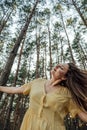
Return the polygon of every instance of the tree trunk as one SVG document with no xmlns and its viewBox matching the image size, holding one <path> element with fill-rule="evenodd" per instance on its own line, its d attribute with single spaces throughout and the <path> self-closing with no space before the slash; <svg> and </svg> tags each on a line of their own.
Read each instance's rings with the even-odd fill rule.
<svg viewBox="0 0 87 130">
<path fill-rule="evenodd" d="M 22 53 L 25 40 L 25 37 L 22 43 L 21 49 L 20 50 L 18 63 L 16 72 L 14 80 L 14 86 L 16 86 L 17 76 L 18 78 L 18 73 L 20 65 L 20 64 Z"/>
<path fill-rule="evenodd" d="M 4 18 L 5 20 L 10 9 L 8 7 L 8 11 L 7 9 L 6 14 L 4 14 L 0 21 L 0 24 L 2 24 L 4 20 Z"/>
<path fill-rule="evenodd" d="M 60 9 L 60 13 L 63 25 L 64 29 L 66 35 L 69 48 L 72 60 L 73 63 L 75 63 L 74 57 L 72 52 L 72 48 L 71 47 L 70 42 L 66 29 L 63 18 L 61 11 Z"/>
<path fill-rule="evenodd" d="M 44 56 L 45 54 L 44 59 L 45 57 L 44 62 L 45 66 L 44 64 L 45 68 L 45 71 L 44 69 L 45 73 L 45 75 L 44 73 L 46 80 L 47 78 L 46 68 L 47 58 L 47 52 L 46 54 L 47 51 L 46 44 L 45 42 L 44 53 L 45 53 Z"/>
<path fill-rule="evenodd" d="M 0 85 L 5 85 L 7 82 L 11 69 L 15 58 L 18 50 L 21 42 L 27 31 L 29 24 L 31 21 L 31 19 L 35 11 L 37 5 L 39 1 L 40 0 L 37 0 L 31 12 L 31 13 L 27 19 L 27 20 L 23 28 L 20 33 L 18 38 L 14 46 L 12 51 L 11 52 L 5 67 L 2 73 L 1 72 L 0 81 Z"/>
<path fill-rule="evenodd" d="M 39 78 L 40 74 L 39 75 L 40 64 L 39 60 L 40 50 L 40 33 L 38 38 L 37 33 L 36 31 L 36 47 L 37 55 L 36 68 L 36 78 Z"/>
<path fill-rule="evenodd" d="M 63 58 L 64 56 L 63 51 L 63 47 L 62 40 L 60 40 L 61 42 L 61 63 L 63 63 Z"/>
<path fill-rule="evenodd" d="M 2 24 L 0 26 L 0 35 L 5 26 L 8 21 L 8 20 L 12 13 L 14 8 L 12 8 L 12 9 L 8 15 L 7 15 L 5 20 L 3 20 Z"/>
<path fill-rule="evenodd" d="M 87 22 L 83 15 L 82 14 L 80 10 L 77 6 L 74 0 L 72 0 L 72 2 L 74 6 L 81 18 L 85 26 L 87 27 Z"/>
<path fill-rule="evenodd" d="M 10 101 L 7 113 L 5 121 L 3 130 L 7 130 L 9 126 L 10 122 L 10 116 L 12 111 L 12 107 L 14 96 L 15 95 L 12 95 Z"/>
<path fill-rule="evenodd" d="M 80 40 L 79 42 L 80 38 L 79 41 L 77 36 L 77 33 L 73 24 L 72 23 L 73 28 L 76 38 L 75 39 L 78 40 L 78 41 L 77 42 L 78 47 L 80 50 L 80 52 L 79 53 L 81 58 L 82 64 L 84 68 L 85 70 L 86 68 L 86 62 L 84 61 L 87 61 L 86 53 L 84 51 L 81 44 L 80 45 Z M 83 57 L 82 55 L 83 52 Z"/>
<path fill-rule="evenodd" d="M 33 54 L 29 54 L 28 60 L 29 66 L 27 70 L 27 82 L 30 81 L 30 73 L 31 61 L 32 61 L 31 56 Z"/>
<path fill-rule="evenodd" d="M 4 129 L 2 130 L 7 130 L 8 127 L 10 123 L 10 118 L 12 110 L 13 101 L 14 99 L 14 95 L 11 96 L 11 97 L 9 106 L 7 114 L 5 121 Z M 16 83 L 18 75 L 19 68 L 22 54 L 23 47 L 25 39 L 24 40 L 23 42 L 20 50 L 18 63 L 16 72 L 14 80 L 14 85 L 12 86 L 16 86 Z"/>
<path fill-rule="evenodd" d="M 18 128 L 19 127 L 21 126 L 17 126 L 20 124 L 20 119 L 19 121 L 20 115 L 20 107 L 21 103 L 20 105 L 21 98 L 23 100 L 20 94 L 19 96 L 16 103 L 16 107 L 14 113 L 14 120 L 12 130 L 16 130 L 16 126 Z"/>
<path fill-rule="evenodd" d="M 49 50 L 50 62 L 50 77 L 51 79 L 51 75 L 52 65 L 52 57 L 51 44 L 51 38 L 49 26 L 48 24 L 48 30 L 49 42 Z"/>
</svg>

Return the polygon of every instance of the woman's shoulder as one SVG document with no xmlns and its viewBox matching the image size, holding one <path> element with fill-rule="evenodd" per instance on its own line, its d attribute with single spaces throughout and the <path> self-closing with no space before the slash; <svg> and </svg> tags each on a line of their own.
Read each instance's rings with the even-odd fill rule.
<svg viewBox="0 0 87 130">
<path fill-rule="evenodd" d="M 46 78 L 37 78 L 31 81 L 34 81 L 32 82 L 42 81 L 46 80 Z"/>
<path fill-rule="evenodd" d="M 43 82 L 47 80 L 46 78 L 37 78 L 32 80 L 31 79 L 30 83 L 35 84 Z"/>
<path fill-rule="evenodd" d="M 59 86 L 59 87 L 57 92 L 65 96 L 70 97 L 71 97 L 71 94 L 68 88 L 64 86 Z"/>
<path fill-rule="evenodd" d="M 47 79 L 37 78 L 35 79 L 33 79 L 26 83 L 21 86 L 21 87 L 25 87 L 26 89 L 26 87 L 35 86 L 37 84 L 41 84 L 43 80 L 44 81 Z"/>
</svg>

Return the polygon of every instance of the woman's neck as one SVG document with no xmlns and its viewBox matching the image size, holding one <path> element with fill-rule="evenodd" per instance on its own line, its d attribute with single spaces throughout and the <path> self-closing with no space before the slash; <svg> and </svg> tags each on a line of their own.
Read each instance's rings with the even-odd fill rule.
<svg viewBox="0 0 87 130">
<path fill-rule="evenodd" d="M 54 80 L 53 78 L 49 80 L 48 79 L 47 85 L 54 87 L 59 84 L 58 80 Z"/>
<path fill-rule="evenodd" d="M 62 80 L 60 78 L 58 79 L 51 78 L 48 82 L 48 84 L 52 86 L 56 86 L 57 85 L 58 86 Z"/>
</svg>

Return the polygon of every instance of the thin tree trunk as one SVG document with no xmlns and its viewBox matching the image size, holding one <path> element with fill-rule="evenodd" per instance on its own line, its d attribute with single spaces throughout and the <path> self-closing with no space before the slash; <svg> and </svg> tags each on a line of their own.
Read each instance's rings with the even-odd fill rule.
<svg viewBox="0 0 87 130">
<path fill-rule="evenodd" d="M 36 47 L 37 55 L 36 68 L 36 78 L 39 78 L 40 74 L 39 75 L 40 64 L 39 60 L 40 50 L 40 33 L 38 38 L 37 33 L 36 31 Z"/>
<path fill-rule="evenodd" d="M 84 68 L 85 70 L 86 68 L 86 62 L 84 61 L 87 61 L 87 59 L 83 49 L 80 43 L 78 41 L 77 45 L 78 43 L 79 50 L 79 54 L 81 58 L 82 64 Z"/>
<path fill-rule="evenodd" d="M 5 26 L 8 21 L 8 20 L 10 17 L 12 13 L 14 8 L 12 8 L 12 9 L 8 15 L 7 16 L 5 20 L 3 20 L 3 22 L 0 26 L 0 35 Z"/>
<path fill-rule="evenodd" d="M 0 81 L 0 85 L 5 85 L 7 82 L 11 69 L 15 58 L 20 45 L 22 40 L 26 33 L 30 22 L 31 22 L 32 17 L 35 11 L 37 5 L 39 1 L 40 0 L 37 0 L 31 12 L 31 13 L 27 19 L 27 20 L 23 28 L 20 33 L 18 38 L 13 48 L 13 50 L 12 50 L 8 59 L 5 67 L 2 73 L 1 72 Z"/>
<path fill-rule="evenodd" d="M 82 14 L 80 10 L 77 6 L 74 0 L 72 0 L 72 2 L 74 6 L 81 18 L 85 26 L 87 27 L 87 22 L 83 15 Z"/>
<path fill-rule="evenodd" d="M 6 14 L 4 14 L 0 21 L 0 24 L 2 24 L 2 23 L 7 16 L 8 13 L 10 8 L 8 8 L 8 11 L 7 9 Z"/>
<path fill-rule="evenodd" d="M 31 57 L 32 54 L 29 54 L 28 60 L 29 66 L 27 72 L 27 83 L 30 79 L 30 73 L 31 61 L 32 60 Z"/>
<path fill-rule="evenodd" d="M 14 114 L 14 120 L 12 128 L 12 130 L 16 130 L 16 126 L 18 129 L 18 123 L 20 114 L 19 116 L 20 111 L 19 113 L 20 103 L 20 101 L 22 98 L 20 94 L 17 100 L 16 105 L 16 106 Z"/>
<path fill-rule="evenodd" d="M 56 64 L 59 64 L 59 44 L 57 42 L 56 47 L 57 54 L 56 59 Z"/>
<path fill-rule="evenodd" d="M 61 63 L 63 63 L 63 56 L 64 58 L 63 52 L 63 48 L 62 39 L 61 41 Z"/>
<path fill-rule="evenodd" d="M 49 50 L 50 62 L 50 78 L 51 76 L 52 64 L 52 57 L 51 44 L 51 36 L 49 26 L 48 24 L 48 30 L 49 42 Z"/>
<path fill-rule="evenodd" d="M 5 96 L 4 99 L 0 100 L 0 116 L 1 114 L 0 119 L 0 123 L 2 119 L 2 117 L 4 117 L 5 112 L 7 108 L 8 100 L 8 94 L 3 95 Z"/>
<path fill-rule="evenodd" d="M 61 11 L 60 9 L 60 13 L 63 25 L 64 29 L 66 35 L 69 48 L 72 60 L 73 63 L 75 63 L 75 60 L 73 55 L 72 50 L 70 43 L 70 42 L 66 29 L 63 18 Z"/>
<path fill-rule="evenodd" d="M 44 57 L 44 53 L 43 51 L 43 56 L 42 63 L 42 67 L 41 76 L 44 77 L 45 71 L 44 73 L 45 68 L 45 64 L 44 66 L 45 61 Z"/>
<path fill-rule="evenodd" d="M 47 53 L 46 44 L 45 42 L 45 49 L 44 47 L 45 56 L 43 57 L 45 57 L 44 61 L 45 67 L 45 77 L 47 80 L 47 74 L 46 71 L 47 73 L 46 68 L 47 59 L 46 61 L 47 57 L 47 55 L 46 51 Z"/>
<path fill-rule="evenodd" d="M 85 70 L 86 69 L 86 64 L 85 61 L 87 61 L 87 58 L 85 53 L 84 50 L 83 50 L 82 45 L 80 44 L 80 41 L 77 42 L 77 44 L 80 50 L 79 50 L 79 54 L 81 58 L 82 64 Z M 74 32 L 77 40 L 78 40 L 77 33 L 73 24 L 72 24 Z M 83 53 L 83 56 L 82 56 L 82 53 Z M 84 57 L 84 58 L 83 58 Z"/>
<path fill-rule="evenodd" d="M 4 125 L 4 126 L 3 130 L 7 130 L 10 124 L 10 117 L 12 109 L 13 99 L 14 99 L 14 95 L 12 95 L 10 101 L 7 113 L 6 118 L 4 122 L 5 122 Z"/>
<path fill-rule="evenodd" d="M 14 81 L 14 86 L 16 86 L 17 76 L 18 78 L 18 73 L 20 65 L 20 64 L 22 53 L 25 40 L 25 37 L 22 43 L 21 49 L 20 50 L 18 63 L 16 72 L 14 80 L 15 82 Z"/>
<path fill-rule="evenodd" d="M 9 99 L 8 95 L 6 95 L 5 100 L 2 102 L 5 103 L 1 105 L 3 105 L 0 112 L 1 117 L 0 115 L 0 128 L 2 127 L 1 126 L 3 126 L 2 129 L 1 129 L 0 130 L 4 130 L 3 129 L 5 124 L 5 120 L 7 116 L 8 107 L 9 103 L 8 105 Z"/>
</svg>

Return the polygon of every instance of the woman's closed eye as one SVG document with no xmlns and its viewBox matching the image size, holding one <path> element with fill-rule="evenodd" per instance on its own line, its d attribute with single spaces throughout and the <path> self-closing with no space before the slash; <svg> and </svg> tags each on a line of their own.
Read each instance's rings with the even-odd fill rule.
<svg viewBox="0 0 87 130">
<path fill-rule="evenodd" d="M 58 67 L 62 69 L 63 71 L 64 68 L 63 67 L 59 65 Z"/>
<path fill-rule="evenodd" d="M 60 66 L 61 69 L 64 70 L 64 68 Z"/>
<path fill-rule="evenodd" d="M 55 68 L 55 70 L 59 68 L 62 70 L 64 70 L 64 67 L 61 65 L 57 65 Z"/>
</svg>

